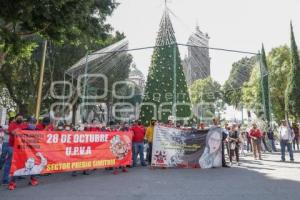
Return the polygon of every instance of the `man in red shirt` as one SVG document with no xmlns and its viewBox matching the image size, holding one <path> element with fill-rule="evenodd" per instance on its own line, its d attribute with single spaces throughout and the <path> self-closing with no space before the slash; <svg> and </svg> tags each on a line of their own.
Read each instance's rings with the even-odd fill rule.
<svg viewBox="0 0 300 200">
<path fill-rule="evenodd" d="M 53 124 L 50 123 L 50 118 L 48 117 L 44 117 L 41 123 L 40 123 L 36 126 L 36 130 L 41 130 L 54 131 L 54 127 Z"/>
<path fill-rule="evenodd" d="M 17 114 L 16 119 L 15 121 L 10 124 L 9 125 L 8 129 L 9 137 L 9 144 L 13 150 L 14 147 L 14 143 L 15 139 L 16 131 L 20 130 L 24 130 L 27 129 L 28 125 L 27 124 L 23 122 L 23 115 L 21 114 Z M 15 178 L 17 177 L 11 177 L 11 180 L 8 187 L 9 190 L 14 190 L 16 187 Z M 33 187 L 34 186 L 38 185 L 38 180 L 33 176 L 31 176 L 31 180 L 30 183 Z M 11 163 L 11 159 L 9 162 Z"/>
<path fill-rule="evenodd" d="M 133 157 L 133 167 L 136 167 L 137 163 L 137 156 L 139 155 L 141 163 L 142 166 L 146 166 L 146 164 L 144 158 L 144 145 L 145 129 L 142 125 L 140 121 L 136 121 L 132 127 L 133 135 L 133 152 L 134 150 Z"/>
<path fill-rule="evenodd" d="M 262 132 L 258 129 L 256 124 L 254 122 L 252 125 L 252 130 L 251 128 L 249 132 L 249 136 L 250 136 L 253 149 L 254 159 L 257 160 L 257 154 L 258 152 L 259 160 L 262 160 L 261 153 L 261 144 Z"/>
</svg>

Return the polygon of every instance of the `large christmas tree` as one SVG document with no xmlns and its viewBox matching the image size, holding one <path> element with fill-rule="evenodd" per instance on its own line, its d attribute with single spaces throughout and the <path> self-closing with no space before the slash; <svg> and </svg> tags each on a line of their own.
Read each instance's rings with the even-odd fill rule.
<svg viewBox="0 0 300 200">
<path fill-rule="evenodd" d="M 154 51 L 152 57 L 151 65 L 148 74 L 143 103 L 141 107 L 140 118 L 144 124 L 148 124 L 153 117 L 162 122 L 167 122 L 169 117 L 172 116 L 177 121 L 189 120 L 191 113 L 190 100 L 181 62 L 180 56 L 174 33 L 173 27 L 169 15 L 168 9 L 166 8 L 162 17 Z"/>
</svg>

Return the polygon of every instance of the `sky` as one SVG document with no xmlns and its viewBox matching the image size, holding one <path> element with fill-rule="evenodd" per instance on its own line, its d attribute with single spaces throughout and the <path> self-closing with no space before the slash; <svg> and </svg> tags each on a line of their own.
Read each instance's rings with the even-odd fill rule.
<svg viewBox="0 0 300 200">
<path fill-rule="evenodd" d="M 167 0 L 168 8 L 172 11 L 171 18 L 175 32 L 177 43 L 186 43 L 189 37 L 195 30 L 196 24 L 198 24 L 201 31 L 209 34 L 210 38 L 210 47 L 247 51 L 257 53 L 260 49 L 263 42 L 267 53 L 273 48 L 282 45 L 290 43 L 290 20 L 293 21 L 295 37 L 299 47 L 300 45 L 300 0 L 294 0 L 204 0 Z M 129 41 L 129 48 L 137 48 L 149 46 L 154 46 L 160 21 L 164 8 L 164 0 L 117 0 L 120 4 L 108 21 L 117 30 L 125 33 Z M 211 64 L 211 77 L 220 83 L 224 83 L 228 77 L 233 63 L 244 57 L 249 55 L 210 50 Z M 153 49 L 132 52 L 136 65 L 146 76 L 148 70 Z M 181 58 L 185 58 L 186 48 L 180 48 Z"/>
</svg>

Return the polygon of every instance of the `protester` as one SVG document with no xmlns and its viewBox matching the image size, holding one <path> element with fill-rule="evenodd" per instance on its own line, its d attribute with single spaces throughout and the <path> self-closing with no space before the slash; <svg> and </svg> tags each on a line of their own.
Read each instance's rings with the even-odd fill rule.
<svg viewBox="0 0 300 200">
<path fill-rule="evenodd" d="M 8 185 L 9 183 L 9 173 L 11 164 L 12 154 L 12 148 L 9 144 L 9 136 L 7 130 L 7 126 L 5 129 L 3 126 L 3 137 L 2 150 L 0 158 L 0 170 L 2 170 L 3 168 L 2 177 L 1 183 L 4 185 Z"/>
<path fill-rule="evenodd" d="M 125 122 L 121 124 L 120 131 L 130 131 L 129 124 L 126 122 Z"/>
<path fill-rule="evenodd" d="M 263 132 L 262 137 L 262 142 L 264 149 L 263 147 L 264 151 L 265 154 L 266 151 L 271 152 L 271 151 L 268 146 L 266 141 L 267 135 L 267 133 L 265 132 Z"/>
<path fill-rule="evenodd" d="M 249 131 L 246 132 L 247 146 L 247 150 L 248 154 L 250 152 L 252 152 L 252 146 L 251 139 Z"/>
<path fill-rule="evenodd" d="M 261 152 L 261 140 L 262 134 L 260 130 L 258 128 L 256 124 L 257 123 L 253 123 L 252 126 L 252 128 L 249 132 L 249 137 L 250 135 L 253 151 L 254 159 L 257 160 L 257 153 L 260 161 L 261 159 L 262 161 Z"/>
<path fill-rule="evenodd" d="M 281 153 L 281 161 L 284 162 L 285 162 L 285 151 L 286 147 L 287 147 L 289 154 L 291 163 L 292 162 L 294 162 L 293 152 L 292 147 L 292 143 L 294 136 L 293 138 L 293 133 L 292 129 L 288 126 L 286 121 L 284 120 L 279 128 L 280 141 Z"/>
<path fill-rule="evenodd" d="M 238 129 L 236 125 L 237 124 L 233 124 L 231 130 L 232 131 L 229 131 L 228 139 L 229 143 L 230 152 L 229 156 L 230 162 L 230 166 L 232 166 L 232 159 L 235 154 L 237 165 L 240 165 L 239 160 L 239 134 Z"/>
<path fill-rule="evenodd" d="M 273 130 L 270 126 L 267 133 L 267 136 L 271 146 L 273 152 L 277 152 L 275 144 L 274 130 L 273 132 Z"/>
<path fill-rule="evenodd" d="M 246 156 L 244 146 L 245 148 L 245 140 L 246 140 L 245 136 L 245 132 L 241 132 L 239 135 L 240 147 L 241 156 Z"/>
<path fill-rule="evenodd" d="M 93 118 L 92 123 L 89 128 L 89 131 L 100 131 L 101 129 L 99 123 L 94 119 Z"/>
<path fill-rule="evenodd" d="M 223 145 L 222 150 L 223 154 L 222 152 L 223 156 L 222 154 L 223 158 L 223 162 L 224 160 L 223 165 L 225 162 L 225 165 L 222 167 L 229 167 L 226 164 L 225 159 L 225 148 L 226 146 L 227 155 L 229 156 L 230 153 L 228 140 L 227 139 L 229 134 L 230 128 L 227 122 L 226 122 L 224 126 L 223 133 L 222 132 L 223 136 Z"/>
<path fill-rule="evenodd" d="M 16 117 L 16 120 L 10 124 L 9 125 L 8 129 L 9 137 L 9 144 L 13 151 L 15 135 L 17 130 L 23 130 L 27 129 L 28 125 L 27 124 L 23 122 L 23 116 L 22 114 L 18 114 Z M 8 188 L 10 190 L 14 190 L 16 187 L 16 181 L 15 183 L 16 177 L 14 176 L 12 176 Z M 34 186 L 38 185 L 38 181 L 34 175 L 31 175 L 30 178 L 30 183 L 33 187 Z M 11 165 L 12 157 L 7 161 L 11 164 L 8 165 Z"/>
<path fill-rule="evenodd" d="M 132 129 L 133 133 L 133 146 L 134 146 L 133 150 L 134 154 L 133 159 L 133 167 L 136 167 L 137 165 L 137 157 L 139 154 L 140 160 L 140 162 L 142 166 L 146 166 L 146 164 L 144 158 L 144 142 L 145 132 L 145 128 L 142 126 L 141 121 L 136 121 L 133 125 Z"/>
<path fill-rule="evenodd" d="M 300 137 L 299 128 L 296 122 L 294 122 L 292 127 L 295 137 L 294 135 L 293 144 L 293 149 L 296 150 L 296 145 L 297 147 L 298 152 L 299 150 L 299 143 Z"/>
<path fill-rule="evenodd" d="M 26 130 L 36 130 L 36 124 L 37 120 L 33 117 L 29 117 L 27 121 L 28 123 Z"/>
<path fill-rule="evenodd" d="M 82 173 L 84 175 L 90 175 L 89 170 L 83 170 Z M 71 175 L 73 176 L 71 177 L 76 177 L 78 175 L 77 171 L 73 171 Z M 70 131 L 69 126 L 70 128 L 70 125 L 68 126 L 69 125 L 65 126 L 65 131 Z M 76 130 L 76 128 L 74 128 L 73 131 L 80 131 L 79 130 L 79 128 Z"/>
<path fill-rule="evenodd" d="M 41 130 L 50 131 L 54 131 L 54 127 L 53 124 L 50 123 L 50 119 L 49 117 L 45 117 L 41 120 L 43 121 L 41 122 L 36 126 L 36 130 Z"/>
<path fill-rule="evenodd" d="M 109 123 L 109 127 L 107 127 L 106 131 L 109 132 L 120 131 L 117 129 L 119 129 L 118 125 L 113 121 L 110 121 Z M 120 167 L 115 167 L 109 168 L 107 169 L 113 170 L 113 174 L 116 175 L 119 173 L 118 170 L 119 169 L 121 169 L 124 173 L 128 172 L 127 166 L 118 166 Z"/>
<path fill-rule="evenodd" d="M 204 130 L 205 128 L 205 124 L 204 123 L 200 123 L 199 128 L 199 130 Z"/>
<path fill-rule="evenodd" d="M 57 131 L 63 131 L 64 129 L 64 124 L 61 120 L 59 123 L 58 121 L 58 124 L 56 128 Z"/>
<path fill-rule="evenodd" d="M 146 133 L 146 139 L 148 143 L 148 147 L 147 158 L 148 165 L 151 165 L 152 155 L 152 148 L 153 138 L 154 126 L 156 122 L 156 120 L 155 119 L 151 119 L 150 124 L 147 128 Z"/>
</svg>

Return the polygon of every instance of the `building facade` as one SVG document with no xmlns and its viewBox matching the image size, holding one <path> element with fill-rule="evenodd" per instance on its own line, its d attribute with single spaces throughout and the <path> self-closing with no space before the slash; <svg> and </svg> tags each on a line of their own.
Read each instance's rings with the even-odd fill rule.
<svg viewBox="0 0 300 200">
<path fill-rule="evenodd" d="M 188 47 L 188 54 L 183 61 L 183 66 L 186 79 L 188 85 L 191 85 L 195 80 L 207 78 L 210 74 L 210 63 L 209 48 L 208 50 L 209 44 L 209 39 L 210 39 L 207 33 L 203 33 L 199 28 L 197 25 L 195 33 L 192 34 L 189 38 L 187 43 Z"/>
</svg>

